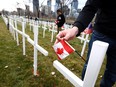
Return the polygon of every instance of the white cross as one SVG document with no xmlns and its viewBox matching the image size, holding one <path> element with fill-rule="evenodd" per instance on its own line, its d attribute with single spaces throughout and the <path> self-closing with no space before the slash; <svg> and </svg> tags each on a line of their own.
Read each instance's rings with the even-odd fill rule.
<svg viewBox="0 0 116 87">
<path fill-rule="evenodd" d="M 39 51 L 46 56 L 48 55 L 48 53 L 45 49 L 38 45 L 38 26 L 36 25 L 32 26 L 34 27 L 34 41 L 30 38 L 29 37 L 27 38 L 28 42 L 34 46 L 34 66 L 33 64 L 34 68 L 34 75 L 37 75 L 37 51 Z"/>
</svg>

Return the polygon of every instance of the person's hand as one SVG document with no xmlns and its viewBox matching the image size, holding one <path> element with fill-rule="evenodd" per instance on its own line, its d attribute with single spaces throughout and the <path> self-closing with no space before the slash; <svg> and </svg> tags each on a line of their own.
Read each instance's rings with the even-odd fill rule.
<svg viewBox="0 0 116 87">
<path fill-rule="evenodd" d="M 59 21 L 57 20 L 55 20 L 55 24 L 59 23 Z"/>
<path fill-rule="evenodd" d="M 73 29 L 69 29 L 61 31 L 57 34 L 55 43 L 54 44 L 58 43 L 59 41 L 64 39 L 64 40 L 68 41 L 73 39 L 75 36 L 76 38 L 76 36 L 78 33 L 78 28 L 76 27 L 71 28 Z"/>
</svg>

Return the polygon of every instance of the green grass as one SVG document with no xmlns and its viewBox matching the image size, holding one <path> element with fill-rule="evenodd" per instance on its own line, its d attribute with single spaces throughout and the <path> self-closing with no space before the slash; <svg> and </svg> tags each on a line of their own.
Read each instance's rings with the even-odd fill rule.
<svg viewBox="0 0 116 87">
<path fill-rule="evenodd" d="M 39 45 L 46 49 L 49 53 L 50 54 L 46 57 L 38 51 L 38 68 L 39 76 L 37 77 L 33 75 L 33 46 L 26 41 L 26 56 L 23 56 L 22 49 L 22 38 L 20 34 L 19 36 L 20 44 L 21 45 L 17 46 L 16 42 L 13 38 L 13 37 L 9 31 L 10 30 L 7 30 L 6 26 L 1 17 L 0 18 L 0 87 L 73 87 L 73 85 L 58 71 L 53 67 L 53 61 L 58 59 L 57 58 L 57 57 L 53 50 L 52 46 L 54 43 L 55 42 L 50 42 L 51 34 L 49 31 L 46 31 L 46 35 L 44 39 L 42 35 L 43 30 L 40 27 L 39 32 L 39 38 L 38 36 L 39 42 L 38 40 Z M 79 77 L 81 78 L 81 74 L 84 62 L 76 53 L 73 53 L 65 59 L 60 61 L 63 64 Z M 82 46 L 82 45 L 79 40 L 75 38 L 74 40 L 68 42 L 72 45 L 72 46 L 80 52 L 81 52 Z M 101 78 L 100 76 L 102 75 L 104 70 L 104 66 L 102 66 L 102 68 L 98 77 L 98 79 L 95 87 L 99 87 L 99 82 Z M 26 28 L 26 33 L 30 35 L 33 40 L 33 35 L 32 30 L 31 32 L 28 25 Z M 51 72 L 55 72 L 55 75 L 51 75 Z M 85 52 L 84 58 L 86 58 L 86 54 Z M 18 26 L 19 29 L 21 29 L 21 26 Z M 6 69 L 5 66 L 8 66 Z M 86 47 L 86 51 L 87 53 L 87 49 Z M 102 65 L 105 65 L 105 61 L 104 64 Z M 55 39 L 55 36 L 54 37 Z"/>
</svg>

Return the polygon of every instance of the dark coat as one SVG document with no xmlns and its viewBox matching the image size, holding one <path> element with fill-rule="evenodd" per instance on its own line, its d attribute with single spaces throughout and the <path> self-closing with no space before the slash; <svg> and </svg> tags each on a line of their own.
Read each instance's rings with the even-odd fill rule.
<svg viewBox="0 0 116 87">
<path fill-rule="evenodd" d="M 95 24 L 94 26 L 94 30 L 95 30 L 103 34 L 104 34 L 109 37 L 116 39 L 116 4 L 114 0 L 88 0 L 85 5 L 81 12 L 80 13 L 78 17 L 74 23 L 74 26 L 77 26 L 79 28 L 79 32 L 82 32 L 88 25 L 91 21 L 95 15 L 96 14 Z"/>
<path fill-rule="evenodd" d="M 65 18 L 63 14 L 59 14 L 61 15 L 58 15 L 57 20 L 57 25 L 58 27 L 62 27 L 63 26 L 65 22 Z"/>
</svg>

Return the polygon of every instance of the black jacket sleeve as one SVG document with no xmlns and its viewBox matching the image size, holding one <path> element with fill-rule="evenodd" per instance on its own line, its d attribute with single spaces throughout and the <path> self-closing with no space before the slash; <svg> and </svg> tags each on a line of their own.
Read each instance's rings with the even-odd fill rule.
<svg viewBox="0 0 116 87">
<path fill-rule="evenodd" d="M 88 0 L 82 10 L 79 14 L 79 15 L 73 25 L 78 27 L 79 31 L 79 34 L 78 35 L 85 29 L 92 20 L 94 16 L 98 9 L 100 0 Z"/>
</svg>

